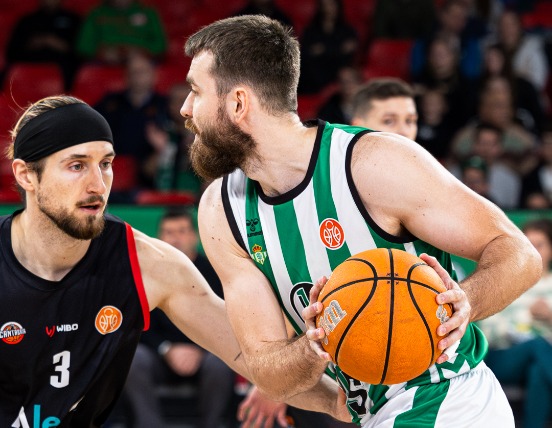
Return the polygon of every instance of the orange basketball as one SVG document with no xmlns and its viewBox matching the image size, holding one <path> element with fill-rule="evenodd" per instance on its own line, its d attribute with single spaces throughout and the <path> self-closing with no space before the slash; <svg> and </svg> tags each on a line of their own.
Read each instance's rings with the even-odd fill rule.
<svg viewBox="0 0 552 428">
<path fill-rule="evenodd" d="M 322 345 L 342 371 L 353 378 L 372 384 L 395 384 L 405 382 L 419 376 L 435 362 L 439 355 L 437 327 L 452 315 L 452 306 L 436 304 L 436 296 L 446 289 L 438 274 L 419 258 L 402 250 L 381 248 L 362 252 L 347 259 L 334 270 L 319 296 L 319 301 L 323 303 L 324 309 L 316 320 L 316 326 L 324 328 L 326 337 Z"/>
</svg>

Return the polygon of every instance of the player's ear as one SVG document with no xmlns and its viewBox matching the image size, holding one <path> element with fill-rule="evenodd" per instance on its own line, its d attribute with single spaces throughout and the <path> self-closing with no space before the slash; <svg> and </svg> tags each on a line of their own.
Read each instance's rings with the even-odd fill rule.
<svg viewBox="0 0 552 428">
<path fill-rule="evenodd" d="M 15 178 L 18 184 L 26 191 L 35 191 L 35 186 L 34 184 L 37 179 L 36 173 L 35 173 L 29 169 L 24 161 L 20 159 L 15 159 L 12 164 L 12 170 Z"/>
<path fill-rule="evenodd" d="M 232 114 L 235 122 L 239 122 L 244 120 L 249 110 L 250 106 L 250 93 L 245 87 L 239 87 L 234 89 L 233 95 L 232 106 Z"/>
</svg>

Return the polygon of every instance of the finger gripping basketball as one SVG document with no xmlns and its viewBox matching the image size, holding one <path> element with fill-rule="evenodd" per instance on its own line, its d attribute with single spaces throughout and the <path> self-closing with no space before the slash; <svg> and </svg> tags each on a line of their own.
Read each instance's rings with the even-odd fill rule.
<svg viewBox="0 0 552 428">
<path fill-rule="evenodd" d="M 372 384 L 395 384 L 405 382 L 418 376 L 434 364 L 439 355 L 437 328 L 451 316 L 453 311 L 451 305 L 438 305 L 435 297 L 446 289 L 438 274 L 421 259 L 404 251 L 384 248 L 365 251 L 349 258 L 336 268 L 317 299 L 323 304 L 324 309 L 316 320 L 317 327 L 325 328 L 326 337 L 322 345 L 342 371 L 353 378 Z"/>
</svg>

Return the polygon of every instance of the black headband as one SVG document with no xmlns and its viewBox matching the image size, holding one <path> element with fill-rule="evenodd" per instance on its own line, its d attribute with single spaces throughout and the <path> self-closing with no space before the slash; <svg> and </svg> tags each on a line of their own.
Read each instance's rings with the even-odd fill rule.
<svg viewBox="0 0 552 428">
<path fill-rule="evenodd" d="M 15 139 L 14 146 L 14 158 L 18 158 L 28 162 L 36 161 L 63 149 L 83 143 L 97 141 L 105 141 L 113 144 L 112 132 L 104 117 L 87 104 L 77 103 L 62 106 L 48 111 L 32 119 L 22 127 Z"/>
</svg>

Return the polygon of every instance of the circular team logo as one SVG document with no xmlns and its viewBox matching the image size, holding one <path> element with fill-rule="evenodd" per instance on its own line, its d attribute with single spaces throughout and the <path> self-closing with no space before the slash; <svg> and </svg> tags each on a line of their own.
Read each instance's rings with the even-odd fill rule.
<svg viewBox="0 0 552 428">
<path fill-rule="evenodd" d="M 2 341 L 8 344 L 13 345 L 17 344 L 22 341 L 26 333 L 26 331 L 19 323 L 11 321 L 13 322 L 8 322 L 3 325 L 0 329 L 0 337 Z"/>
<path fill-rule="evenodd" d="M 342 227 L 336 219 L 328 218 L 323 220 L 319 227 L 320 238 L 323 244 L 328 248 L 332 250 L 339 249 L 343 245 L 345 237 L 344 236 L 344 232 Z"/>
<path fill-rule="evenodd" d="M 117 308 L 113 306 L 107 306 L 101 308 L 96 317 L 95 322 L 95 326 L 98 331 L 103 335 L 115 332 L 121 326 L 123 318 L 122 312 Z"/>
</svg>

